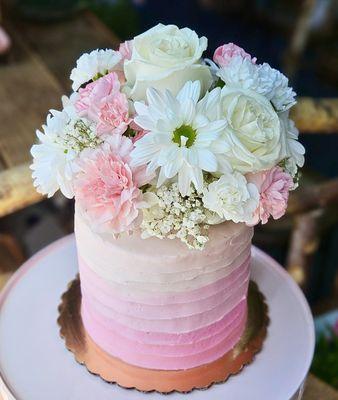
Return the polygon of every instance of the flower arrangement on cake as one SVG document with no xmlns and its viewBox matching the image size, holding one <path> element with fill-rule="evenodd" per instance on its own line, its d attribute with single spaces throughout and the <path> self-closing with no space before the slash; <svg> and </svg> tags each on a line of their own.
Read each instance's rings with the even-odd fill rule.
<svg viewBox="0 0 338 400">
<path fill-rule="evenodd" d="M 60 310 L 59 325 L 67 346 L 90 371 L 110 382 L 116 382 L 125 387 L 167 393 L 174 390 L 185 392 L 226 380 L 229 375 L 240 371 L 261 348 L 267 331 L 267 307 L 257 287 L 250 285 L 251 245 L 254 225 L 267 222 L 270 217 L 277 219 L 285 213 L 289 192 L 297 186 L 297 169 L 304 164 L 304 148 L 298 141 L 298 132 L 288 115 L 296 96 L 285 76 L 265 63 L 260 64 L 240 47 L 230 43 L 216 49 L 212 60 L 202 59 L 208 40 L 187 28 L 159 25 L 121 45 L 119 50 L 95 50 L 80 57 L 71 73 L 74 93 L 63 98 L 63 111 L 51 110 L 43 129 L 37 132 L 40 143 L 32 147 L 34 184 L 40 192 L 51 196 L 59 189 L 68 198 L 75 197 L 75 235 L 77 247 L 79 278 L 64 295 Z"/>
<path fill-rule="evenodd" d="M 235 44 L 229 43 L 216 49 L 212 61 L 203 59 L 203 53 L 207 48 L 207 40 L 188 28 L 180 29 L 175 26 L 160 24 L 120 46 L 119 50 L 96 50 L 81 56 L 71 74 L 73 92 L 69 98 L 63 97 L 62 111 L 51 110 L 45 125 L 37 133 L 40 143 L 32 146 L 34 183 L 39 192 L 51 196 L 59 189 L 68 198 L 75 196 L 76 201 L 96 231 L 118 235 L 140 231 L 143 237 L 178 238 L 191 248 L 203 249 L 209 238 L 209 226 L 227 221 L 242 222 L 250 226 L 267 222 L 270 217 L 279 218 L 285 213 L 289 191 L 297 186 L 297 169 L 304 164 L 304 148 L 298 141 L 298 132 L 289 116 L 289 110 L 295 103 L 295 94 L 284 75 L 266 63 L 258 64 L 257 60 Z"/>
</svg>

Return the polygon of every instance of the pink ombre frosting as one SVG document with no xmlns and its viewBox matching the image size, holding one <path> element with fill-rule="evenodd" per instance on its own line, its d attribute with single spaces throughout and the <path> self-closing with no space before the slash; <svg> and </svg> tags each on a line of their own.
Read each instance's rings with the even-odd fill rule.
<svg viewBox="0 0 338 400">
<path fill-rule="evenodd" d="M 203 251 L 188 249 L 180 240 L 141 239 L 137 233 L 115 239 L 108 235 L 95 233 L 88 224 L 77 206 L 75 221 L 75 228 L 78 250 L 82 297 L 82 316 L 85 329 L 97 345 L 109 354 L 130 364 L 146 368 L 166 370 L 188 369 L 215 361 L 231 349 L 239 340 L 245 327 L 247 308 L 246 300 L 250 271 L 250 253 L 252 230 L 243 224 L 225 223 L 210 228 L 210 241 Z"/>
</svg>

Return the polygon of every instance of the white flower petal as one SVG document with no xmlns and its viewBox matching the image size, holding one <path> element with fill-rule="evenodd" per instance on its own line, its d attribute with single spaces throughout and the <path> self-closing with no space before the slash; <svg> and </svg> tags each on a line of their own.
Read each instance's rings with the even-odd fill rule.
<svg viewBox="0 0 338 400">
<path fill-rule="evenodd" d="M 287 112 L 280 113 L 279 116 L 281 127 L 281 145 L 280 160 L 286 160 L 286 168 L 289 173 L 294 177 L 296 175 L 298 167 L 302 167 L 304 164 L 304 159 L 305 149 L 303 145 L 297 141 L 298 135 L 298 130 L 295 126 L 294 122 L 289 119 L 289 111 L 285 111 Z"/>
<path fill-rule="evenodd" d="M 209 133 L 219 133 L 225 129 L 227 125 L 227 123 L 225 119 L 221 120 L 219 120 L 207 123 L 209 124 L 198 129 L 200 134 Z"/>
<path fill-rule="evenodd" d="M 138 146 L 136 146 L 132 153 L 133 154 L 132 161 L 132 165 L 135 166 L 140 166 L 145 164 L 149 162 L 153 159 L 155 155 L 159 153 L 159 146 L 156 144 L 143 145 L 140 143 L 139 145 L 140 140 L 137 142 Z"/>
<path fill-rule="evenodd" d="M 178 163 L 172 162 L 170 163 L 168 163 L 161 168 L 162 171 L 163 169 L 164 174 L 166 177 L 166 178 L 170 179 L 175 176 L 178 172 L 179 168 L 180 167 Z"/>
<path fill-rule="evenodd" d="M 217 160 L 215 156 L 210 150 L 204 149 L 198 149 L 199 165 L 202 170 L 209 172 L 216 172 L 217 170 L 218 165 Z"/>
<path fill-rule="evenodd" d="M 180 193 L 184 196 L 188 195 L 190 191 L 191 179 L 191 167 L 187 164 L 185 162 L 179 171 L 178 176 L 178 184 Z"/>
<path fill-rule="evenodd" d="M 148 107 L 142 102 L 135 102 L 133 103 L 136 113 L 136 114 L 140 114 L 142 115 L 147 114 Z"/>
<path fill-rule="evenodd" d="M 182 121 L 184 125 L 191 125 L 195 115 L 195 106 L 192 100 L 190 99 L 184 100 L 186 101 L 181 102 L 181 109 Z"/>
<path fill-rule="evenodd" d="M 207 115 L 209 119 L 213 120 L 217 119 L 218 109 L 221 90 L 220 88 L 215 88 L 204 96 L 204 97 L 198 104 L 197 109 L 197 113 L 199 113 Z"/>
<path fill-rule="evenodd" d="M 188 99 L 192 101 L 195 105 L 198 102 L 201 90 L 201 86 L 200 81 L 193 81 L 195 82 L 188 81 L 179 92 L 176 97 L 179 101 L 181 104 L 184 100 Z"/>
<path fill-rule="evenodd" d="M 144 115 L 137 115 L 134 119 L 136 124 L 145 130 L 149 130 L 150 131 L 155 129 L 154 121 L 146 114 L 142 114 Z"/>
<path fill-rule="evenodd" d="M 161 169 L 160 167 L 160 170 L 157 182 L 157 187 L 159 187 L 163 185 L 167 180 L 167 176 L 165 174 L 163 166 Z"/>
</svg>

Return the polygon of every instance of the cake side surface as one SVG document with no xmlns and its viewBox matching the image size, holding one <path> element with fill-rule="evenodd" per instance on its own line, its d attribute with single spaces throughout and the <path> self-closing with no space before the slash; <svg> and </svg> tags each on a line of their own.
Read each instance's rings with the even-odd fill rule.
<svg viewBox="0 0 338 400">
<path fill-rule="evenodd" d="M 94 232 L 77 206 L 75 218 L 75 230 L 78 253 L 82 298 L 82 318 L 86 331 L 97 344 L 110 355 L 117 357 L 130 364 L 146 368 L 169 370 L 188 369 L 214 361 L 233 348 L 240 338 L 245 326 L 247 309 L 246 300 L 250 271 L 250 258 L 252 230 L 243 224 L 225 223 L 210 228 L 210 240 L 203 251 L 189 249 L 179 240 L 175 240 L 151 238 L 144 240 L 136 233 L 131 236 L 122 236 L 118 238 Z"/>
</svg>

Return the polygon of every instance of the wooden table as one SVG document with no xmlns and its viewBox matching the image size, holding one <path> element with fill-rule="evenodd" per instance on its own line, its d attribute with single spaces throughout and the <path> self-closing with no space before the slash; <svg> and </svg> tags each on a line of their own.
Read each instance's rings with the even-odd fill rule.
<svg viewBox="0 0 338 400">
<path fill-rule="evenodd" d="M 328 385 L 316 377 L 314 375 L 310 374 L 307 380 L 303 400 L 338 400 L 338 392 Z"/>
<path fill-rule="evenodd" d="M 10 10 L 5 9 L 3 19 L 4 26 L 13 40 L 13 46 L 7 60 L 0 64 L 0 169 L 0 217 L 25 207 L 38 201 L 42 198 L 33 188 L 29 166 L 31 160 L 29 150 L 35 140 L 35 131 L 43 123 L 50 108 L 61 108 L 60 95 L 69 93 L 71 84 L 69 76 L 76 60 L 83 52 L 97 48 L 116 47 L 119 41 L 94 15 L 88 12 L 84 12 L 73 18 L 61 21 L 45 23 L 28 22 L 14 18 Z"/>
</svg>

